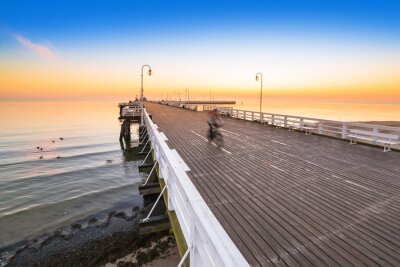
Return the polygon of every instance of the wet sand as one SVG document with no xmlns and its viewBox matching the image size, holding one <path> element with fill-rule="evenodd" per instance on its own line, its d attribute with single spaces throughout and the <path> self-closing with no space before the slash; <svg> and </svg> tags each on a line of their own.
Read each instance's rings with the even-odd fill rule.
<svg viewBox="0 0 400 267">
<path fill-rule="evenodd" d="M 152 201 L 148 202 L 142 210 L 138 205 L 129 209 L 112 211 L 92 216 L 61 228 L 50 234 L 43 235 L 28 241 L 22 242 L 0 249 L 0 266 L 107 266 L 146 266 L 143 264 L 151 264 L 147 266 L 172 266 L 179 261 L 179 254 L 173 237 L 169 236 L 168 231 L 139 237 L 139 220 L 146 216 L 152 206 Z M 164 211 L 161 204 L 160 208 L 155 210 L 155 214 Z"/>
</svg>

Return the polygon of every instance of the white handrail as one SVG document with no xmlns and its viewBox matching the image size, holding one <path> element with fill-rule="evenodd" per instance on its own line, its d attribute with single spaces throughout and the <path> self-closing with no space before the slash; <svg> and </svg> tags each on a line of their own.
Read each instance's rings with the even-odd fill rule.
<svg viewBox="0 0 400 267">
<path fill-rule="evenodd" d="M 155 159 L 159 164 L 160 176 L 165 180 L 168 192 L 168 209 L 175 211 L 187 245 L 190 249 L 190 266 L 250 266 L 211 211 L 186 173 L 189 169 L 175 150 L 169 148 L 166 142 L 167 138 L 164 134 L 158 131 L 158 126 L 152 122 L 146 110 L 144 108 L 144 120 L 154 153 Z"/>
</svg>

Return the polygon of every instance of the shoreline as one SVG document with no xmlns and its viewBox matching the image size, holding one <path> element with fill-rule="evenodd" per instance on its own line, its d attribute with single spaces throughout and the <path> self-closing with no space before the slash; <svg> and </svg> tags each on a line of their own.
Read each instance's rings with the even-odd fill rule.
<svg viewBox="0 0 400 267">
<path fill-rule="evenodd" d="M 146 216 L 154 201 L 150 201 L 143 209 L 137 206 L 122 210 L 115 210 L 105 213 L 104 211 L 62 227 L 51 233 L 38 236 L 28 241 L 21 241 L 0 249 L 0 267 L 11 266 L 131 266 L 142 266 L 153 261 L 162 259 L 161 264 L 148 266 L 163 266 L 164 261 L 179 262 L 179 254 L 173 237 L 169 236 L 168 231 L 156 233 L 144 236 L 139 236 L 139 220 Z"/>
</svg>

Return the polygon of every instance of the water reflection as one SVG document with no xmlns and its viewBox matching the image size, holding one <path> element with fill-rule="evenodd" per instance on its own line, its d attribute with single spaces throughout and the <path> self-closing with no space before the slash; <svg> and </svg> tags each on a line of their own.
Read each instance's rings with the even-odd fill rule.
<svg viewBox="0 0 400 267">
<path fill-rule="evenodd" d="M 129 118 L 125 118 L 127 119 L 124 119 L 121 125 L 120 132 L 119 140 L 121 148 L 124 149 L 124 145 L 125 143 L 125 148 L 130 148 L 131 144 L 131 121 Z"/>
<path fill-rule="evenodd" d="M 143 156 L 139 155 L 140 150 L 139 145 L 139 123 L 133 123 L 130 119 L 125 119 L 121 124 L 121 129 L 120 136 L 119 140 L 124 162 L 139 161 L 143 160 Z"/>
</svg>

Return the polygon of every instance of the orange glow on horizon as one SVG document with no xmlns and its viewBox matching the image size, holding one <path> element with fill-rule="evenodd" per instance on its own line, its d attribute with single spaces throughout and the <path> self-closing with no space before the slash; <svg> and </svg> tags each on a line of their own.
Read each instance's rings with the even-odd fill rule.
<svg viewBox="0 0 400 267">
<path fill-rule="evenodd" d="M 140 74 L 132 75 L 132 70 L 126 68 L 114 69 L 110 66 L 101 68 L 91 64 L 80 64 L 54 62 L 45 64 L 36 62 L 15 61 L 10 64 L 4 64 L 0 61 L 0 100 L 21 99 L 43 100 L 47 99 L 84 100 L 130 99 L 139 94 L 140 82 Z M 347 77 L 335 80 L 327 74 L 322 78 L 316 75 L 315 82 L 312 77 L 297 77 L 293 71 L 286 76 L 278 77 L 264 73 L 264 81 L 263 96 L 268 97 L 279 97 L 291 99 L 298 98 L 316 98 L 331 100 L 342 100 L 392 102 L 400 102 L 400 75 L 396 75 L 399 71 L 392 69 L 374 73 L 367 72 L 355 75 L 354 79 Z M 206 70 L 197 73 L 190 70 L 184 75 L 166 69 L 165 73 L 153 65 L 154 73 L 151 77 L 145 76 L 145 96 L 154 99 L 166 98 L 167 94 L 176 98 L 179 92 L 182 99 L 186 99 L 185 88 L 190 88 L 190 96 L 208 99 L 211 90 L 213 98 L 224 99 L 233 99 L 258 97 L 260 84 L 254 78 L 247 69 L 242 69 L 245 74 L 233 73 L 232 75 L 215 73 L 210 71 L 209 79 L 202 78 L 208 74 Z M 331 73 L 335 77 L 341 77 L 335 73 Z"/>
</svg>

